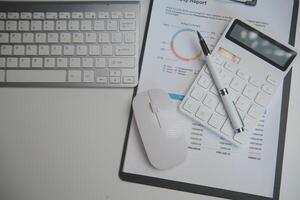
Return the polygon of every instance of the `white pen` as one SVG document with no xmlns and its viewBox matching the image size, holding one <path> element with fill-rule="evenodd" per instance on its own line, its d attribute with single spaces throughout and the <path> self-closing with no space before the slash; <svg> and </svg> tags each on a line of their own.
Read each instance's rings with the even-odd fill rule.
<svg viewBox="0 0 300 200">
<path fill-rule="evenodd" d="M 228 90 L 224 85 L 219 77 L 219 73 L 211 60 L 211 55 L 209 50 L 204 39 L 198 31 L 197 32 L 201 47 L 206 59 L 206 63 L 213 80 L 215 84 L 224 106 L 224 108 L 228 116 L 235 133 L 239 133 L 244 132 L 244 125 L 235 105 L 229 94 Z"/>
</svg>

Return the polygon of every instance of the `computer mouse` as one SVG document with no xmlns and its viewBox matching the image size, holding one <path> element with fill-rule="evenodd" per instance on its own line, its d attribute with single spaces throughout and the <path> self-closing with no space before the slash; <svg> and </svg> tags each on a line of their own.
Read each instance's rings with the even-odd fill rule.
<svg viewBox="0 0 300 200">
<path fill-rule="evenodd" d="M 176 104 L 172 102 L 167 93 L 161 89 L 152 89 L 137 94 L 133 100 L 133 110 L 136 123 L 147 155 L 148 159 L 153 166 L 158 169 L 168 169 L 177 166 L 185 160 L 187 153 L 187 144 L 183 129 L 180 122 L 180 114 L 178 113 Z"/>
</svg>

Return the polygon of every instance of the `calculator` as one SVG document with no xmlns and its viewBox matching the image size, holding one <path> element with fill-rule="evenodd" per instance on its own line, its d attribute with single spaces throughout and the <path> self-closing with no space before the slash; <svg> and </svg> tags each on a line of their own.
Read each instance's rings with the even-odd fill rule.
<svg viewBox="0 0 300 200">
<path fill-rule="evenodd" d="M 218 92 L 208 69 L 206 65 L 204 65 L 179 106 L 180 111 L 213 132 L 237 146 L 242 146 L 248 142 L 249 136 L 256 127 L 258 122 L 266 111 L 276 92 L 283 82 L 284 78 L 291 68 L 297 54 L 297 51 L 290 45 L 280 41 L 258 30 L 245 20 L 235 18 L 230 23 L 221 37 L 213 51 L 212 55 L 214 66 L 220 74 L 223 84 L 227 88 L 240 117 L 244 124 L 245 131 L 240 133 L 235 133 L 225 110 Z"/>
</svg>

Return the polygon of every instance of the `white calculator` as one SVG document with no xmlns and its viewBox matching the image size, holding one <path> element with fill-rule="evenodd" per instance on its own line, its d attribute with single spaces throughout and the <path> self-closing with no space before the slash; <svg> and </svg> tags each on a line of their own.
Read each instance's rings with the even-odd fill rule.
<svg viewBox="0 0 300 200">
<path fill-rule="evenodd" d="M 259 31 L 246 21 L 238 19 L 233 19 L 226 29 L 213 51 L 212 54 L 214 65 L 218 70 L 224 84 L 232 98 L 240 116 L 244 124 L 245 131 L 241 133 L 235 133 L 225 111 L 220 97 L 211 77 L 207 66 L 203 66 L 199 74 L 190 88 L 180 105 L 180 110 L 185 114 L 215 133 L 236 145 L 240 146 L 248 142 L 249 133 L 253 131 L 259 121 L 266 110 L 279 86 L 283 83 L 283 79 L 290 69 L 293 62 L 297 54 L 295 49 L 290 45 L 279 41 L 270 36 Z"/>
</svg>

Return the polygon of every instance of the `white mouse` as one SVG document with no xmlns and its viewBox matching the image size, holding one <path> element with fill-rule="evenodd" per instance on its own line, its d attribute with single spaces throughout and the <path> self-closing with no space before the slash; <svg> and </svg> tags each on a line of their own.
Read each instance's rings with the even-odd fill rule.
<svg viewBox="0 0 300 200">
<path fill-rule="evenodd" d="M 171 101 L 168 94 L 164 91 L 160 89 L 152 89 L 147 91 L 137 94 L 133 101 L 133 110 L 137 126 L 149 160 L 154 167 L 158 169 L 166 169 L 171 168 L 181 163 L 185 160 L 187 152 L 187 147 L 186 140 L 179 118 L 180 115 L 177 110 L 177 106 Z"/>
</svg>

